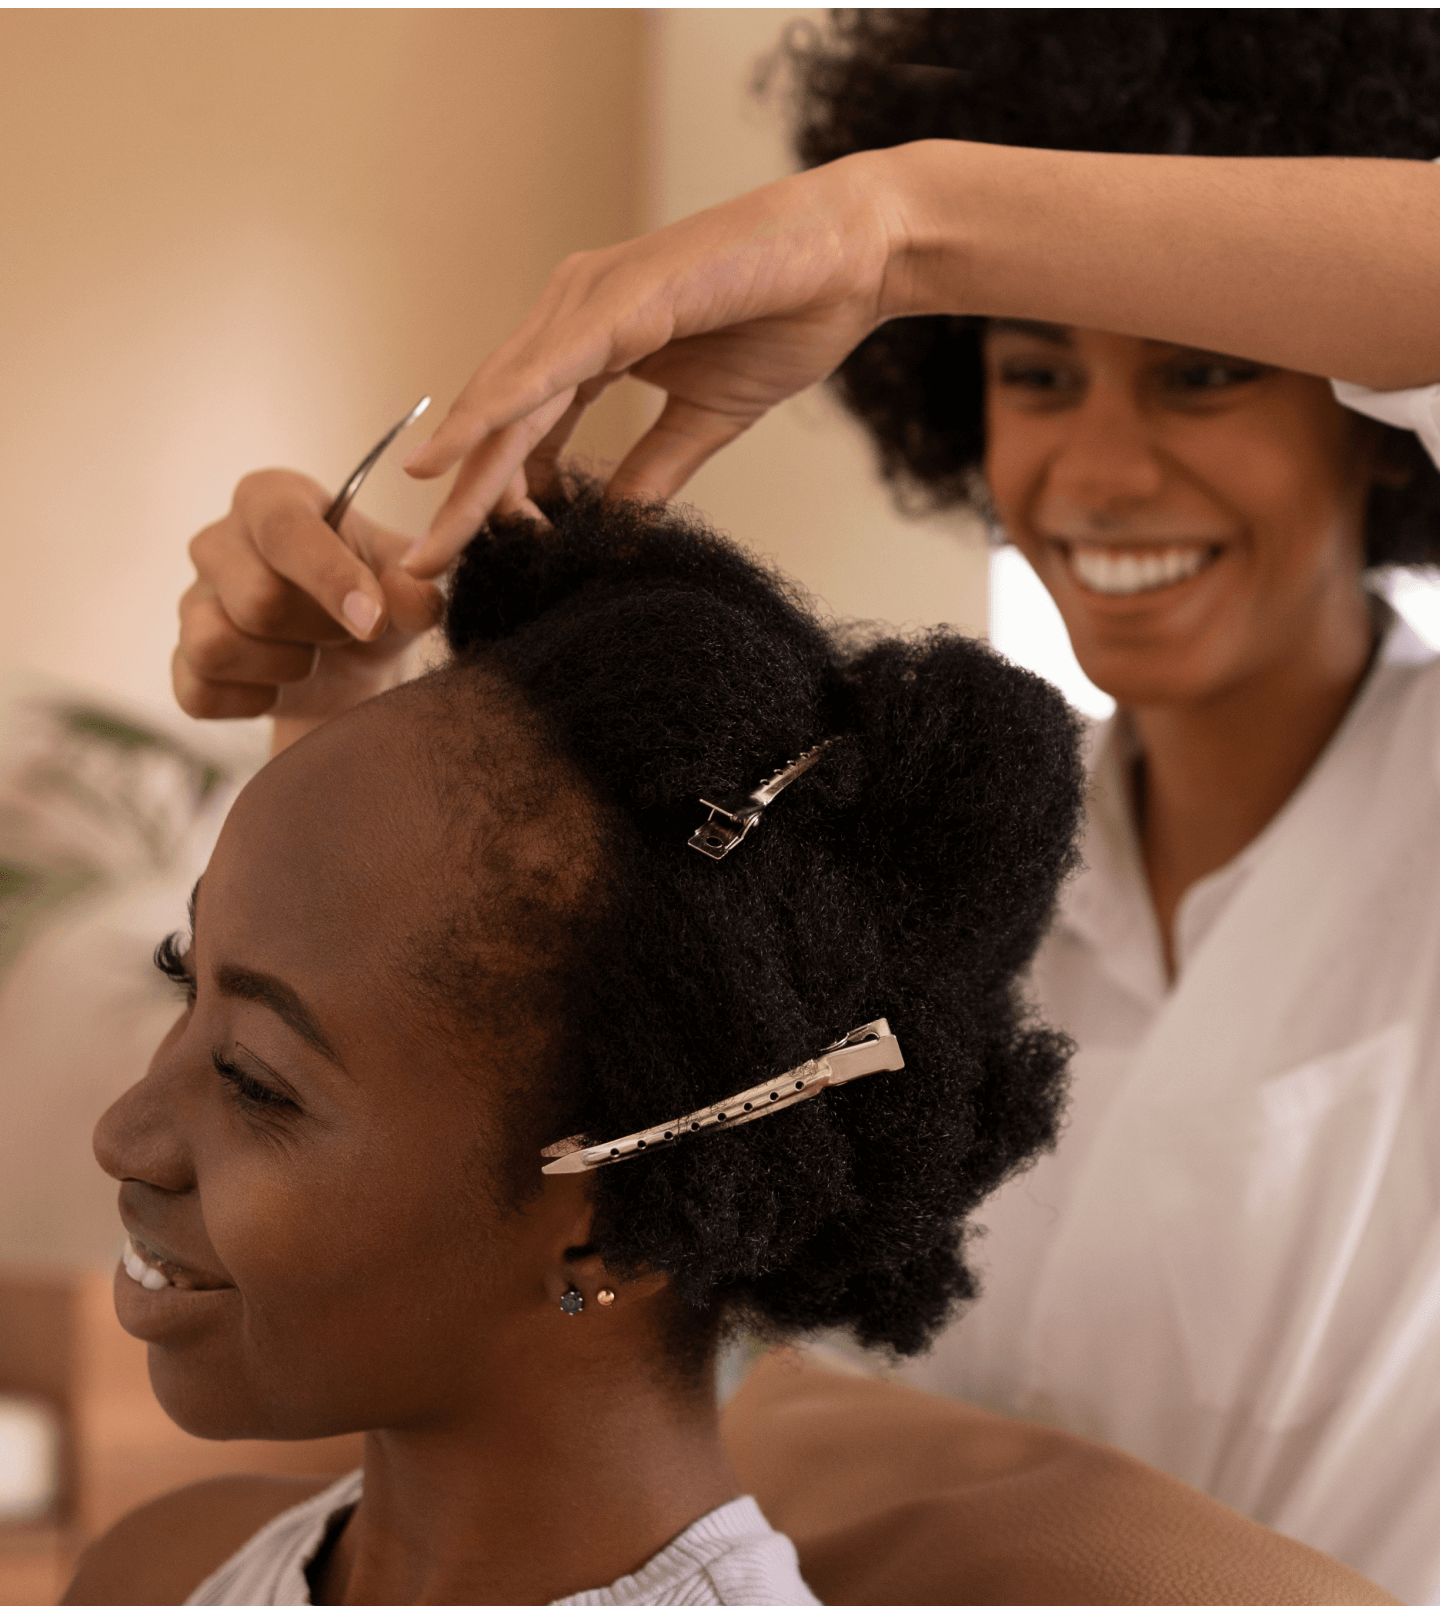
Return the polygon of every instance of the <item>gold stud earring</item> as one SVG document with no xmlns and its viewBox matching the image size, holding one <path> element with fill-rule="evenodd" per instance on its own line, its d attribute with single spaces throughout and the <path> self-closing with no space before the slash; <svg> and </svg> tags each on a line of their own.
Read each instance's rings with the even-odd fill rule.
<svg viewBox="0 0 1440 1606">
<path fill-rule="evenodd" d="M 604 1307 L 608 1307 L 614 1303 L 616 1296 L 615 1292 L 611 1289 L 607 1288 L 602 1288 L 597 1292 L 596 1297 L 598 1303 Z"/>
</svg>

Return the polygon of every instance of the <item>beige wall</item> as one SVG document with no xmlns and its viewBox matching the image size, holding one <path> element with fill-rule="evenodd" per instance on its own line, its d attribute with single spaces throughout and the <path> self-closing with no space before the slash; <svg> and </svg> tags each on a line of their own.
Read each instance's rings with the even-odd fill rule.
<svg viewBox="0 0 1440 1606">
<path fill-rule="evenodd" d="M 188 577 L 186 538 L 224 508 L 234 479 L 256 465 L 292 463 L 334 484 L 417 395 L 430 390 L 443 405 L 529 303 L 551 265 L 569 250 L 627 237 L 641 225 L 644 13 L 618 10 L 280 11 L 0 11 L 0 215 L 3 219 L 0 421 L 0 668 L 16 664 L 111 687 L 132 700 L 166 709 L 175 602 Z M 419 530 L 433 501 L 387 463 L 365 487 L 366 510 Z M 591 451 L 611 452 L 617 418 L 636 402 L 620 393 L 587 430 Z"/>
<path fill-rule="evenodd" d="M 427 389 L 441 407 L 526 307 L 556 260 L 777 176 L 789 166 L 778 117 L 748 98 L 749 71 L 795 11 L 0 11 L 0 216 L 4 217 L 3 294 L 0 298 L 0 670 L 17 665 L 92 684 L 169 714 L 167 666 L 189 535 L 224 509 L 233 480 L 252 466 L 286 462 L 335 483 L 390 421 Z M 775 557 L 843 614 L 984 627 L 984 553 L 943 523 L 914 524 L 893 515 L 857 430 L 819 393 L 785 407 L 700 474 L 688 496 L 739 537 Z M 437 493 L 404 480 L 396 453 L 366 485 L 366 510 L 418 530 Z M 602 403 L 579 445 L 604 459 L 647 404 L 642 386 L 620 386 Z"/>
<path fill-rule="evenodd" d="M 879 484 L 866 438 L 825 393 L 816 390 L 778 409 L 698 474 L 684 495 L 735 535 L 770 554 L 843 616 L 881 619 L 895 625 L 952 622 L 977 635 L 985 632 L 988 555 L 978 531 L 952 517 L 917 521 L 899 517 Z M 780 111 L 757 103 L 748 88 L 756 60 L 775 48 L 787 23 L 825 16 L 815 10 L 695 8 L 652 11 L 648 216 L 652 227 L 793 171 Z"/>
</svg>

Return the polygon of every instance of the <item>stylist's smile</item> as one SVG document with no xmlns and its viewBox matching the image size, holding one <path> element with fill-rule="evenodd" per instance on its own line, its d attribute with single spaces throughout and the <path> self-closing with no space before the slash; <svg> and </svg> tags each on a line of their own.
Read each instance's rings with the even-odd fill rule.
<svg viewBox="0 0 1440 1606">
<path fill-rule="evenodd" d="M 1062 542 L 1072 576 L 1083 589 L 1109 596 L 1129 596 L 1177 585 L 1206 569 L 1219 557 L 1222 547 L 1212 544 L 1172 544 L 1143 548 L 1103 546 L 1095 544 Z"/>
</svg>

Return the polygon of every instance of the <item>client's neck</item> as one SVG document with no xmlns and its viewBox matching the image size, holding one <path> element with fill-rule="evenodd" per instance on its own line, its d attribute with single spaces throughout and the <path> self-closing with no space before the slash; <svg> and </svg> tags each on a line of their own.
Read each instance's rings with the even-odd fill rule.
<svg viewBox="0 0 1440 1606">
<path fill-rule="evenodd" d="M 699 1385 L 689 1388 L 660 1367 L 594 1365 L 561 1377 L 544 1375 L 544 1358 L 484 1389 L 464 1414 L 433 1425 L 367 1434 L 363 1502 L 332 1553 L 314 1597 L 321 1606 L 415 1606 L 463 1599 L 477 1606 L 540 1606 L 584 1589 L 602 1587 L 636 1570 L 689 1524 L 740 1492 L 720 1445 L 712 1365 Z"/>
</svg>

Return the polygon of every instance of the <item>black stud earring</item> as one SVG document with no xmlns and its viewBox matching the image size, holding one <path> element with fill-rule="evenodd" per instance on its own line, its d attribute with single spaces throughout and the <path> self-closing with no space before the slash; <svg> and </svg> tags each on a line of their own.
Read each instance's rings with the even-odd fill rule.
<svg viewBox="0 0 1440 1606">
<path fill-rule="evenodd" d="M 566 1315 L 578 1315 L 583 1312 L 585 1304 L 584 1296 L 581 1292 L 572 1286 L 561 1297 L 559 1303 L 560 1308 Z"/>
</svg>

